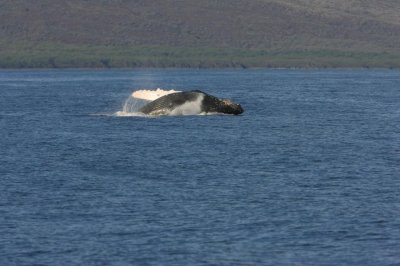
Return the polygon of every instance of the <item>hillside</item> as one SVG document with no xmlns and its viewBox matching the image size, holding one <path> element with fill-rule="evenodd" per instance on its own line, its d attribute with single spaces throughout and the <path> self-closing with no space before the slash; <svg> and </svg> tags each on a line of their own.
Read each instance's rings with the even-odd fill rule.
<svg viewBox="0 0 400 266">
<path fill-rule="evenodd" d="M 144 66 L 250 66 L 289 67 L 400 67 L 400 2 L 396 0 L 204 0 L 200 1 L 158 0 L 135 1 L 121 0 L 72 0 L 68 1 L 54 0 L 31 1 L 27 0 L 0 0 L 0 67 L 121 67 Z"/>
</svg>

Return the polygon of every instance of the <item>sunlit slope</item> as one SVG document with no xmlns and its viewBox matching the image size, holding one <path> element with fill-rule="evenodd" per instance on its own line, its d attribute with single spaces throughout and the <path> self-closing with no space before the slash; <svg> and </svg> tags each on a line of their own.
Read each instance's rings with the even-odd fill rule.
<svg viewBox="0 0 400 266">
<path fill-rule="evenodd" d="M 249 0 L 204 0 L 200 1 L 188 0 L 184 1 L 162 0 L 134 1 L 112 0 L 108 1 L 48 0 L 35 1 L 23 0 L 2 0 L 0 4 L 0 67 L 58 66 L 62 67 L 77 66 L 255 66 L 364 66 L 397 67 L 400 47 L 400 1 L 388 0 Z"/>
<path fill-rule="evenodd" d="M 325 16 L 338 17 L 348 16 L 357 17 L 361 20 L 374 20 L 386 23 L 395 24 L 399 25 L 400 21 L 399 11 L 400 13 L 400 6 L 398 0 L 324 0 L 277 0 L 274 2 L 283 3 L 292 7 L 308 10 L 312 12 L 319 13 Z M 264 2 L 272 2 L 267 0 Z"/>
</svg>

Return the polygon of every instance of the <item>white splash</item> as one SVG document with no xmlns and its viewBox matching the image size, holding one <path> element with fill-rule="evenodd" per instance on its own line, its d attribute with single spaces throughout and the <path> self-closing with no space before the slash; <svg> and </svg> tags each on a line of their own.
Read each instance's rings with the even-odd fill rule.
<svg viewBox="0 0 400 266">
<path fill-rule="evenodd" d="M 181 91 L 169 90 L 163 90 L 159 88 L 155 89 L 157 90 L 138 90 L 133 92 L 131 96 L 134 98 L 150 101 L 153 101 L 165 95 L 167 95 L 173 93 L 179 92 Z"/>
<path fill-rule="evenodd" d="M 146 117 L 148 116 L 140 112 L 135 112 L 127 113 L 122 111 L 118 111 L 113 114 L 113 116 L 124 117 Z"/>
<path fill-rule="evenodd" d="M 205 95 L 199 94 L 199 95 L 195 101 L 193 101 L 187 102 L 179 106 L 178 106 L 166 114 L 169 115 L 175 116 L 178 115 L 196 115 L 201 114 L 202 100 L 203 102 L 204 96 Z"/>
<path fill-rule="evenodd" d="M 147 102 L 133 97 L 131 94 L 126 100 L 124 103 L 122 110 L 123 111 L 119 111 L 114 114 L 116 116 L 144 116 L 144 114 L 140 112 L 139 111 L 140 108 L 144 106 Z"/>
<path fill-rule="evenodd" d="M 163 90 L 159 88 L 155 90 L 138 90 L 133 92 L 124 103 L 122 110 L 117 112 L 112 115 L 117 116 L 122 116 L 126 117 L 133 116 L 149 117 L 162 116 L 168 116 L 191 115 L 207 115 L 211 113 L 206 113 L 202 112 L 202 102 L 205 96 L 201 94 L 193 101 L 189 101 L 171 110 L 164 109 L 155 111 L 148 115 L 139 112 L 140 108 L 147 104 L 149 102 L 168 94 L 179 92 L 174 90 Z"/>
</svg>

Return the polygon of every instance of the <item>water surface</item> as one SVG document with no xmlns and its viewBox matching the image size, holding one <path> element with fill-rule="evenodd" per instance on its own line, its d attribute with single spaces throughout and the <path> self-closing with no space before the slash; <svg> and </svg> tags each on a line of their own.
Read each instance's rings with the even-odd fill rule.
<svg viewBox="0 0 400 266">
<path fill-rule="evenodd" d="M 0 256 L 0 265 L 400 265 L 400 71 L 391 70 L 260 70 L 80 70 L 0 71 L 0 80 Z M 111 114 L 121 110 L 126 98 L 137 88 L 157 88 L 185 90 L 199 89 L 241 103 L 246 112 L 239 116 L 186 116 L 153 118 L 139 117 L 116 117 Z"/>
</svg>

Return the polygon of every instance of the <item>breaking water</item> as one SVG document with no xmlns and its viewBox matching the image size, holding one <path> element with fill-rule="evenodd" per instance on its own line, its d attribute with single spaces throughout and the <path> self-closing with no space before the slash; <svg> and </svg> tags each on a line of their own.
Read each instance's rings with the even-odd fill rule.
<svg viewBox="0 0 400 266">
<path fill-rule="evenodd" d="M 91 70 L 45 70 L 41 71 L 0 71 L 0 227 L 0 265 L 400 265 L 400 260 L 400 78 L 399 71 L 379 70 Z M 125 103 L 134 90 L 157 87 L 184 90 L 199 89 L 216 96 L 231 99 L 241 104 L 246 112 L 238 116 L 207 116 L 117 117 L 114 113 L 135 111 L 137 102 Z"/>
<path fill-rule="evenodd" d="M 131 95 L 129 95 L 127 99 L 125 101 L 122 107 L 122 110 L 120 111 L 115 112 L 113 115 L 118 116 L 140 116 L 145 117 L 145 115 L 143 113 L 139 112 L 140 108 L 144 106 L 151 101 L 149 101 L 144 100 L 135 98 Z"/>
<path fill-rule="evenodd" d="M 192 101 L 188 101 L 171 109 L 161 109 L 157 111 L 151 113 L 151 115 L 145 115 L 144 113 L 140 112 L 140 108 L 153 101 L 161 97 L 172 93 L 176 93 L 181 91 L 169 90 L 165 90 L 158 88 L 154 90 L 139 90 L 135 91 L 129 96 L 125 102 L 121 111 L 114 113 L 115 116 L 133 116 L 150 117 L 164 115 L 172 116 L 189 115 L 219 115 L 219 113 L 210 113 L 203 112 L 202 107 L 202 103 L 205 95 L 199 95 L 196 99 Z"/>
</svg>

